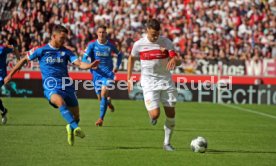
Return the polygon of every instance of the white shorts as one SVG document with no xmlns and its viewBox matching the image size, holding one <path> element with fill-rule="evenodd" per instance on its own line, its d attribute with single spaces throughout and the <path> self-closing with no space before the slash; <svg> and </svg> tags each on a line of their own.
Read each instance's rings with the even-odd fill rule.
<svg viewBox="0 0 276 166">
<path fill-rule="evenodd" d="M 163 106 L 166 107 L 175 107 L 175 106 L 177 99 L 177 90 L 173 87 L 170 88 L 166 90 L 157 90 L 143 89 L 144 100 L 145 104 L 147 110 L 150 111 L 154 109 L 159 108 L 159 102 L 162 102 Z"/>
</svg>

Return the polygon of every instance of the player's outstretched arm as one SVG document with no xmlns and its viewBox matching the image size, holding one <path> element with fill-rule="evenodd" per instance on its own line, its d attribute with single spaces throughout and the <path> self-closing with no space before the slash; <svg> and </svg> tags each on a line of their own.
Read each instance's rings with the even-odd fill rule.
<svg viewBox="0 0 276 166">
<path fill-rule="evenodd" d="M 132 77 L 132 72 L 134 64 L 134 58 L 131 54 L 128 59 L 127 74 L 128 88 L 128 92 L 130 93 L 132 91 L 133 87 L 133 83 L 132 79 L 131 75 Z"/>
<path fill-rule="evenodd" d="M 115 68 L 114 67 L 113 71 L 115 74 L 118 70 L 122 62 L 123 55 L 120 51 L 117 55 L 117 62 Z"/>
<path fill-rule="evenodd" d="M 90 69 L 96 69 L 98 66 L 100 62 L 99 60 L 96 60 L 89 64 L 89 63 L 82 62 L 79 60 L 78 60 L 74 62 L 74 65 L 78 66 L 80 69 L 85 69 L 83 70 Z"/>
<path fill-rule="evenodd" d="M 6 76 L 4 80 L 4 84 L 6 84 L 11 80 L 13 75 L 19 70 L 20 70 L 23 65 L 28 62 L 28 57 L 26 56 L 20 60 L 10 72 L 8 75 L 9 76 Z"/>
</svg>

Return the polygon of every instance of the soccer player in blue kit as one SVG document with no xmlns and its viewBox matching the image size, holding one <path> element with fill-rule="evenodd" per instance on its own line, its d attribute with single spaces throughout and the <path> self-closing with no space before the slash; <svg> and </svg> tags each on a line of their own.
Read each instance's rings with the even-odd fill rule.
<svg viewBox="0 0 276 166">
<path fill-rule="evenodd" d="M 61 25 L 56 25 L 52 32 L 51 41 L 47 44 L 39 48 L 31 50 L 25 57 L 20 60 L 16 66 L 12 69 L 10 73 L 5 79 L 5 83 L 9 82 L 14 74 L 26 63 L 31 60 L 38 59 L 42 76 L 42 80 L 44 91 L 44 95 L 49 101 L 51 105 L 59 109 L 62 116 L 68 124 L 66 128 L 68 136 L 68 142 L 71 147 L 74 143 L 74 135 L 82 138 L 86 137 L 84 133 L 78 125 L 80 119 L 79 116 L 79 107 L 77 99 L 75 93 L 74 85 L 69 86 L 68 82 L 64 82 L 65 78 L 69 78 L 68 71 L 67 67 L 68 61 L 82 69 L 88 69 L 97 67 L 99 61 L 95 61 L 90 64 L 84 63 L 79 60 L 77 56 L 63 46 L 64 43 L 67 38 L 68 30 Z M 71 80 L 65 79 L 69 82 Z"/>
<path fill-rule="evenodd" d="M 85 62 L 89 63 L 89 59 L 90 59 L 92 63 L 95 59 L 100 61 L 99 65 L 97 69 L 92 69 L 90 70 L 92 75 L 93 75 L 93 80 L 95 91 L 100 102 L 100 114 L 99 118 L 94 125 L 98 126 L 102 126 L 103 124 L 104 117 L 108 106 L 114 111 L 114 107 L 111 103 L 111 102 L 108 98 L 109 94 L 108 93 L 108 87 L 110 87 L 114 82 L 114 75 L 117 71 L 122 61 L 123 54 L 122 53 L 118 51 L 114 44 L 113 44 L 107 39 L 107 35 L 106 26 L 102 25 L 101 25 L 97 27 L 97 40 L 90 42 L 87 47 L 83 56 L 82 61 Z M 117 55 L 117 62 L 115 68 L 113 65 L 112 53 L 118 54 Z"/>
<path fill-rule="evenodd" d="M 7 55 L 10 53 L 14 52 L 18 60 L 20 59 L 18 50 L 11 45 L 0 45 L 0 89 L 4 84 L 4 78 L 6 77 L 7 73 Z M 2 123 L 4 126 L 7 122 L 7 115 L 8 109 L 4 107 L 1 98 L 0 100 L 0 107 L 2 119 Z"/>
</svg>

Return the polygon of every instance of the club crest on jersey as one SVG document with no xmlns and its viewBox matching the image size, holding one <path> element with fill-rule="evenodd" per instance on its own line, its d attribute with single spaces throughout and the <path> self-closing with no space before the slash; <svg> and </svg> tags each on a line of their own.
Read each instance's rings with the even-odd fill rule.
<svg viewBox="0 0 276 166">
<path fill-rule="evenodd" d="M 60 56 L 62 56 L 66 55 L 65 54 L 64 50 L 63 52 L 62 50 L 60 54 L 62 55 Z"/>
</svg>

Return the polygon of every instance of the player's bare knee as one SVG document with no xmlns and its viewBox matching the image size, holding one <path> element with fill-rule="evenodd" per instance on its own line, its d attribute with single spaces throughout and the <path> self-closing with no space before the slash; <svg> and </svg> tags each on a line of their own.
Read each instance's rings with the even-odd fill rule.
<svg viewBox="0 0 276 166">
<path fill-rule="evenodd" d="M 107 98 L 108 96 L 108 92 L 106 91 L 102 91 L 101 96 L 101 98 Z"/>
<path fill-rule="evenodd" d="M 51 103 L 52 103 L 58 107 L 60 107 L 64 105 L 66 105 L 64 101 L 62 100 L 57 99 L 53 99 L 52 101 L 51 99 Z"/>
<path fill-rule="evenodd" d="M 66 104 L 62 98 L 62 97 L 57 94 L 53 94 L 50 99 L 50 102 L 57 106 L 57 107 L 61 107 L 62 105 L 66 105 Z"/>
<path fill-rule="evenodd" d="M 149 113 L 152 119 L 154 120 L 158 119 L 160 115 L 160 111 L 157 109 L 153 109 L 155 110 L 150 110 Z"/>
<path fill-rule="evenodd" d="M 165 112 L 166 116 L 166 117 L 170 118 L 174 118 L 175 116 L 175 108 L 173 107 L 164 107 Z"/>
</svg>

